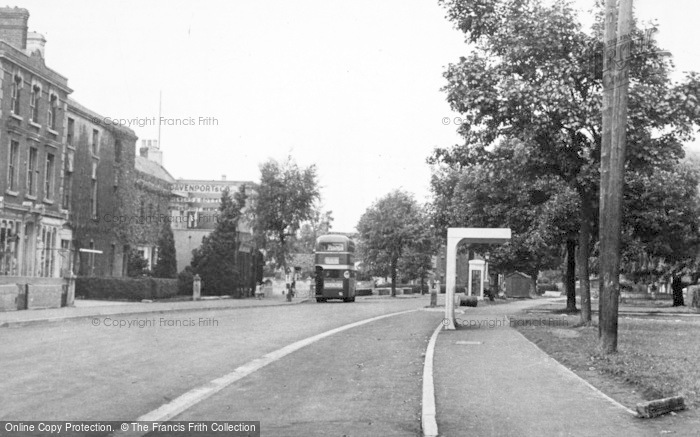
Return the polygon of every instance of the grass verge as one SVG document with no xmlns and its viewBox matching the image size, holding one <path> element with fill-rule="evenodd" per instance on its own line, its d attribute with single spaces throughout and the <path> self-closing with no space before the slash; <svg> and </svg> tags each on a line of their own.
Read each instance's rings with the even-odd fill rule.
<svg viewBox="0 0 700 437">
<path fill-rule="evenodd" d="M 598 326 L 574 327 L 579 321 L 578 316 L 552 315 L 548 325 L 540 326 L 520 322 L 515 325 L 520 332 L 550 355 L 620 402 L 634 409 L 635 401 L 648 400 L 677 395 L 685 396 L 687 408 L 700 410 L 700 320 L 671 320 L 619 318 L 618 353 L 609 355 L 602 354 L 597 350 L 598 336 Z M 541 319 L 541 315 L 523 315 L 514 317 L 518 320 Z"/>
</svg>

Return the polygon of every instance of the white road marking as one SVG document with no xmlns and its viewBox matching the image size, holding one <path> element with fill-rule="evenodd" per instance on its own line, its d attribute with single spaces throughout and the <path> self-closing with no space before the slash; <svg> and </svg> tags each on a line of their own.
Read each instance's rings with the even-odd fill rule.
<svg viewBox="0 0 700 437">
<path fill-rule="evenodd" d="M 168 420 L 215 394 L 237 381 L 251 374 L 269 364 L 282 358 L 287 355 L 322 339 L 343 331 L 386 318 L 418 311 L 419 310 L 408 310 L 371 318 L 348 324 L 296 342 L 269 353 L 259 358 L 254 359 L 223 376 L 187 392 L 168 403 L 154 410 L 139 417 L 135 421 L 152 422 L 163 422 Z M 120 436 L 141 436 L 146 433 L 120 432 L 113 434 Z"/>
<path fill-rule="evenodd" d="M 434 351 L 438 334 L 443 328 L 442 320 L 433 333 L 429 341 L 426 351 L 423 375 L 422 402 L 422 408 L 421 425 L 424 437 L 436 437 L 438 434 L 438 429 L 436 421 L 436 410 L 434 389 L 433 372 Z"/>
</svg>

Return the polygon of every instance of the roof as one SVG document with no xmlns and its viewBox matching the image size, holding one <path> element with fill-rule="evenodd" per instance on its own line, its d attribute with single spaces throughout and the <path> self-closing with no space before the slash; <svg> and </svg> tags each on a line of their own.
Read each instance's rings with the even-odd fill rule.
<svg viewBox="0 0 700 437">
<path fill-rule="evenodd" d="M 341 242 L 345 243 L 346 242 L 351 241 L 350 238 L 344 235 L 334 234 L 329 234 L 327 235 L 323 235 L 318 237 L 317 239 L 317 243 L 326 242 Z"/>
<path fill-rule="evenodd" d="M 68 110 L 83 117 L 92 123 L 113 132 L 118 132 L 136 139 L 137 137 L 133 130 L 123 125 L 116 125 L 112 123 L 106 123 L 103 121 L 107 118 L 84 106 L 69 96 L 68 101 Z"/>
<path fill-rule="evenodd" d="M 141 172 L 152 176 L 167 182 L 167 183 L 171 184 L 175 183 L 175 180 L 166 169 L 157 163 L 141 156 L 135 156 L 135 169 Z"/>
</svg>

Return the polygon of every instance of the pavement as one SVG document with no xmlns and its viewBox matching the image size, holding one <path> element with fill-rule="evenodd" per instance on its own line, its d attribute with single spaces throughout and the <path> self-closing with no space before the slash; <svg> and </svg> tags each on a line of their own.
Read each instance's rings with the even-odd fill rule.
<svg viewBox="0 0 700 437">
<path fill-rule="evenodd" d="M 243 299 L 209 299 L 194 301 L 146 302 L 126 302 L 83 300 L 75 299 L 75 306 L 49 309 L 40 309 L 0 312 L 0 327 L 20 326 L 43 323 L 58 322 L 65 320 L 104 316 L 109 316 L 148 313 L 156 313 L 221 309 L 238 309 L 265 306 L 292 305 L 307 302 L 307 297 L 294 297 L 291 303 L 286 301 L 286 297 L 278 296 L 264 298 L 259 300 L 251 298 Z"/>
<path fill-rule="evenodd" d="M 521 310 L 543 303 L 536 300 L 471 309 L 455 316 L 463 326 L 454 331 L 441 331 L 436 343 L 434 378 L 438 428 L 440 436 L 492 435 L 549 436 L 658 435 L 658 431 L 647 427 L 646 423 L 634 417 L 631 411 L 602 394 L 545 353 L 510 326 L 508 316 Z"/>
</svg>

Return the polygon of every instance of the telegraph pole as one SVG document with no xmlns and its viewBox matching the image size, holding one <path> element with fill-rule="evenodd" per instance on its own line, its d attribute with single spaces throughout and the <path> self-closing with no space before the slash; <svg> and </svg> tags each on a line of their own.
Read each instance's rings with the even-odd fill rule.
<svg viewBox="0 0 700 437">
<path fill-rule="evenodd" d="M 632 22 L 632 0 L 620 0 L 619 11 L 616 15 L 616 0 L 606 0 L 605 33 L 605 48 L 603 80 L 603 131 L 601 149 L 600 236 L 600 259 L 601 281 L 599 305 L 599 346 L 603 352 L 609 353 L 617 351 L 621 219 L 624 181 L 624 169 L 626 158 L 626 138 L 630 52 L 631 44 L 630 33 Z M 617 21 L 617 32 L 615 32 L 615 21 Z"/>
</svg>

